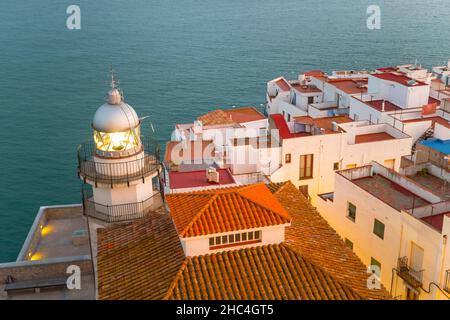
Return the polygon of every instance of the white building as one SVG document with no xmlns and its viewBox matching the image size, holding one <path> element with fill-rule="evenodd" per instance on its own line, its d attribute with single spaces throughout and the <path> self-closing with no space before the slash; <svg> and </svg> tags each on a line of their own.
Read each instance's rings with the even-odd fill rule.
<svg viewBox="0 0 450 320">
<path fill-rule="evenodd" d="M 294 117 L 292 121 L 287 123 L 280 114 L 271 115 L 271 126 L 279 130 L 281 143 L 281 165 L 279 169 L 270 175 L 270 179 L 275 182 L 289 180 L 304 193 L 312 197 L 313 205 L 316 201 L 316 195 L 322 193 L 329 192 L 334 189 L 334 181 L 335 171 L 346 168 L 351 168 L 367 164 L 374 160 L 381 162 L 393 169 L 398 170 L 400 166 L 401 157 L 411 153 L 412 138 L 387 124 L 372 124 L 367 121 L 354 121 L 346 115 L 327 117 L 314 117 L 308 116 Z"/>
<path fill-rule="evenodd" d="M 450 202 L 447 201 L 450 191 L 445 189 L 447 182 L 425 172 L 415 173 L 409 176 L 404 176 L 375 162 L 370 165 L 336 172 L 334 193 L 320 195 L 317 204 L 317 209 L 367 266 L 373 265 L 376 272 L 380 272 L 380 280 L 390 291 L 392 296 L 398 299 L 450 299 L 450 248 L 447 244 L 447 236 L 450 231 Z"/>
</svg>

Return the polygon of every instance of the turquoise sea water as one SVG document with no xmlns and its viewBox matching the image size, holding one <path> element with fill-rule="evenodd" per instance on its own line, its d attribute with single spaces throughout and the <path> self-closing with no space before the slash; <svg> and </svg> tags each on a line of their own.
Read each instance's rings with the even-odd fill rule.
<svg viewBox="0 0 450 320">
<path fill-rule="evenodd" d="M 445 62 L 450 56 L 450 7 L 447 0 L 346 0 L 129 0 L 125 1 L 87 0 L 38 0 L 32 1 L 17 0 L 0 2 L 0 136 L 2 143 L 0 162 L 1 175 L 0 190 L 0 262 L 14 260 L 40 205 L 76 203 L 80 202 L 80 184 L 76 175 L 76 146 L 90 137 L 90 122 L 95 111 L 102 103 L 107 89 L 108 69 L 111 63 L 117 72 L 128 103 L 135 107 L 140 116 L 149 115 L 157 131 L 156 137 L 160 142 L 169 139 L 173 124 L 188 121 L 212 108 L 240 105 L 258 105 L 264 101 L 266 81 L 280 75 L 294 78 L 299 71 L 310 69 L 371 68 L 417 61 L 428 67 Z M 382 29 L 373 31 L 366 29 L 366 9 L 371 3 L 381 6 Z M 66 30 L 66 7 L 74 3 L 81 7 L 81 30 Z"/>
</svg>

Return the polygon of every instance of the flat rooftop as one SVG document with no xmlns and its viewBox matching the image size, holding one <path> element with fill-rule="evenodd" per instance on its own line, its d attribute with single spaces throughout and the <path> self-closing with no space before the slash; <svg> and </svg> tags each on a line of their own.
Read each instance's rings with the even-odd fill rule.
<svg viewBox="0 0 450 320">
<path fill-rule="evenodd" d="M 313 118 L 309 116 L 302 116 L 294 117 L 294 121 L 297 123 L 301 124 L 312 125 L 316 127 L 321 128 L 325 130 L 325 133 L 336 133 L 336 131 L 333 131 L 333 123 L 337 123 L 338 124 L 342 123 L 355 122 L 347 115 L 337 115 L 339 116 L 325 117 L 317 118 Z"/>
<path fill-rule="evenodd" d="M 246 106 L 248 107 L 243 107 L 231 109 L 228 109 L 224 110 L 225 114 L 235 122 L 240 124 L 243 123 L 262 120 L 266 119 L 266 117 L 254 107 L 250 106 Z"/>
<path fill-rule="evenodd" d="M 403 74 L 391 72 L 385 72 L 383 73 L 375 74 L 371 74 L 375 77 L 384 80 L 395 82 L 405 86 L 412 87 L 422 86 L 426 86 L 429 85 L 425 83 L 411 78 Z"/>
<path fill-rule="evenodd" d="M 444 180 L 430 174 L 426 173 L 424 174 L 417 174 L 406 176 L 410 179 L 427 189 L 432 193 L 440 197 L 443 201 L 450 200 L 450 187 L 448 182 L 447 184 Z"/>
<path fill-rule="evenodd" d="M 382 141 L 386 140 L 397 139 L 394 137 L 386 132 L 377 132 L 379 133 L 375 133 L 356 135 L 355 138 L 355 144 L 362 143 L 371 142 Z"/>
<path fill-rule="evenodd" d="M 379 100 L 366 101 L 362 101 L 366 104 L 379 111 L 382 111 L 383 107 L 383 101 L 384 103 L 384 111 L 387 112 L 403 110 L 403 109 L 396 105 L 386 100 L 379 99 Z"/>
<path fill-rule="evenodd" d="M 233 184 L 236 183 L 232 175 L 228 169 L 216 169 L 219 174 L 219 182 L 208 182 L 206 175 L 206 170 L 191 171 L 185 172 L 177 172 L 173 171 L 169 172 L 169 176 L 170 188 L 173 189 L 191 188 L 202 187 L 217 186 Z"/>
<path fill-rule="evenodd" d="M 290 85 L 296 90 L 302 93 L 321 93 L 322 91 L 314 85 L 303 85 L 299 83 L 294 83 Z"/>
<path fill-rule="evenodd" d="M 355 178 L 352 182 L 377 198 L 384 202 L 398 211 L 426 205 L 430 204 L 429 202 L 411 192 L 403 187 L 379 174 L 356 179 Z"/>
<path fill-rule="evenodd" d="M 367 82 L 368 84 L 367 78 L 362 78 L 360 79 L 343 79 L 329 80 L 328 83 L 329 83 L 337 88 L 342 91 L 348 94 L 354 94 L 363 93 L 363 94 L 367 92 Z"/>
<path fill-rule="evenodd" d="M 30 251 L 31 257 L 28 253 L 28 260 L 39 260 L 62 257 L 89 255 L 90 251 L 89 247 L 87 223 L 86 217 L 82 215 L 82 210 L 80 206 L 78 215 L 55 216 L 47 215 L 47 220 L 35 231 L 38 241 L 34 248 Z"/>
</svg>

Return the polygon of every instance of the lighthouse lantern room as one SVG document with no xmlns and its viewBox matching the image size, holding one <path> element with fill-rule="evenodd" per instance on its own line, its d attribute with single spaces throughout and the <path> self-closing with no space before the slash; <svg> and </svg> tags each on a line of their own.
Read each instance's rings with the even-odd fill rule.
<svg viewBox="0 0 450 320">
<path fill-rule="evenodd" d="M 97 109 L 92 122 L 93 136 L 93 142 L 80 145 L 78 149 L 78 169 L 79 177 L 84 181 L 83 192 L 83 206 L 85 214 L 109 222 L 125 221 L 142 216 L 154 206 L 155 196 L 159 195 L 158 187 L 160 167 L 158 145 L 152 139 L 141 137 L 141 121 L 133 108 L 123 100 L 123 95 L 115 80 L 113 72 L 111 72 L 111 87 L 105 103 Z"/>
</svg>

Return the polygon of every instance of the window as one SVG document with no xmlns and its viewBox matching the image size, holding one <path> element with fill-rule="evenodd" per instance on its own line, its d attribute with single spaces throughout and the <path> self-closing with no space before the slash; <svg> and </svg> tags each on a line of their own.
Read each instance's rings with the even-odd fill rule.
<svg viewBox="0 0 450 320">
<path fill-rule="evenodd" d="M 285 163 L 291 163 L 291 154 L 289 153 L 285 155 Z"/>
<path fill-rule="evenodd" d="M 351 169 L 356 168 L 357 165 L 355 164 L 348 164 L 346 167 L 346 169 Z"/>
<path fill-rule="evenodd" d="M 312 178 L 313 174 L 313 154 L 310 154 L 306 155 L 301 155 L 300 158 L 300 179 L 308 179 Z"/>
<path fill-rule="evenodd" d="M 390 169 L 394 169 L 395 167 L 395 159 L 388 159 L 384 161 L 384 166 Z"/>
<path fill-rule="evenodd" d="M 219 248 L 223 247 L 221 245 L 226 247 L 231 246 L 237 246 L 241 244 L 244 245 L 250 243 L 257 242 L 261 242 L 262 233 L 259 229 L 258 231 L 254 231 L 242 233 L 232 234 L 209 238 L 209 245 L 211 249 Z"/>
<path fill-rule="evenodd" d="M 310 104 L 314 103 L 314 97 L 312 96 L 313 97 L 308 97 L 308 104 Z"/>
<path fill-rule="evenodd" d="M 287 122 L 290 122 L 291 120 L 291 116 L 288 112 L 287 114 Z"/>
<path fill-rule="evenodd" d="M 301 185 L 303 186 L 299 186 L 299 190 L 305 197 L 309 197 L 308 189 L 308 185 Z"/>
<path fill-rule="evenodd" d="M 381 222 L 379 220 L 375 219 L 374 222 L 373 233 L 379 237 L 379 238 L 384 239 L 385 225 Z"/>
<path fill-rule="evenodd" d="M 353 242 L 351 241 L 347 238 L 345 238 L 345 245 L 351 249 L 352 251 L 353 249 Z"/>
<path fill-rule="evenodd" d="M 347 216 L 348 218 L 354 222 L 355 222 L 356 218 L 356 206 L 353 204 L 349 202 L 348 201 Z"/>
<path fill-rule="evenodd" d="M 291 103 L 294 105 L 296 105 L 296 93 L 294 92 L 293 91 Z"/>
<path fill-rule="evenodd" d="M 371 257 L 371 264 L 370 264 L 372 271 L 373 272 L 379 277 L 381 273 L 381 263 L 377 260 L 375 258 Z"/>
<path fill-rule="evenodd" d="M 335 162 L 334 164 L 333 162 L 333 169 L 334 171 L 339 170 L 339 162 Z"/>
</svg>

